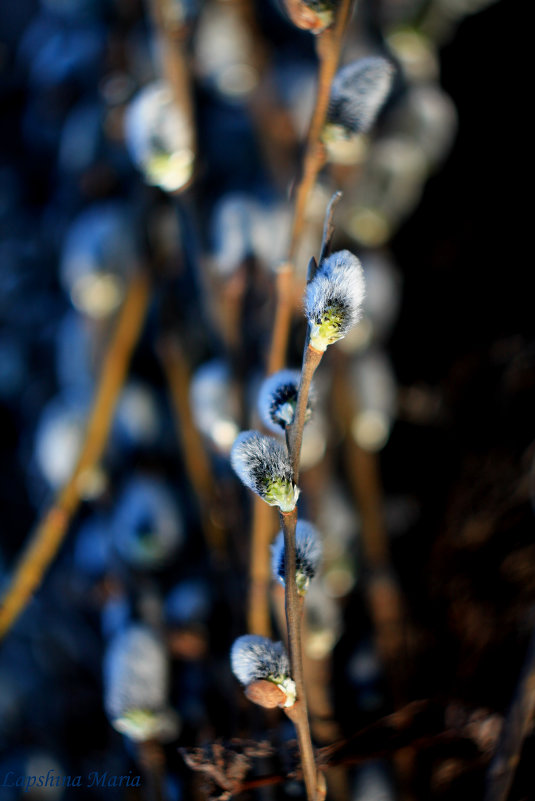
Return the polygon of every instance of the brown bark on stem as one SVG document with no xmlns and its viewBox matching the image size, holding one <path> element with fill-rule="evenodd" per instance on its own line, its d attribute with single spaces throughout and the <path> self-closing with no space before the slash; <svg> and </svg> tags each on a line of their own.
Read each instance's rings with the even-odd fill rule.
<svg viewBox="0 0 535 801">
<path fill-rule="evenodd" d="M 253 507 L 253 518 L 250 563 L 250 577 L 249 598 L 247 619 L 249 632 L 255 634 L 267 637 L 271 636 L 270 610 L 269 605 L 269 590 L 271 582 L 271 566 L 269 558 L 269 547 L 275 531 L 275 519 L 272 508 L 261 499 L 255 496 Z"/>
<path fill-rule="evenodd" d="M 295 211 L 289 253 L 290 261 L 294 259 L 304 225 L 306 205 L 320 170 L 326 162 L 325 151 L 320 139 L 327 113 L 332 82 L 338 66 L 343 35 L 350 15 L 353 0 L 341 0 L 334 25 L 317 36 L 316 44 L 319 61 L 318 89 L 316 103 L 309 131 L 303 169 L 303 174 L 297 191 Z"/>
<path fill-rule="evenodd" d="M 298 483 L 300 457 L 305 419 L 311 382 L 316 369 L 322 359 L 323 353 L 306 344 L 303 360 L 300 382 L 293 423 L 289 428 L 289 432 L 288 436 L 290 456 L 292 464 L 294 483 Z"/>
<path fill-rule="evenodd" d="M 168 337 L 159 343 L 158 352 L 167 380 L 172 403 L 177 433 L 181 445 L 187 473 L 198 502 L 203 532 L 208 546 L 213 555 L 221 556 L 225 548 L 225 533 L 223 527 L 214 523 L 215 498 L 214 491 L 215 486 L 209 461 L 206 455 L 201 437 L 194 423 L 189 400 L 190 371 L 184 355 L 182 346 L 176 337 Z"/>
<path fill-rule="evenodd" d="M 187 26 L 174 21 L 170 12 L 168 0 L 150 0 L 148 5 L 157 35 L 160 61 L 160 73 L 170 86 L 175 104 L 186 120 L 190 136 L 189 146 L 193 155 L 196 151 L 195 132 L 195 127 L 190 70 L 188 62 L 185 43 L 188 32 Z M 186 188 L 186 184 L 180 189 L 181 192 Z M 187 184 L 189 186 L 191 179 Z"/>
<path fill-rule="evenodd" d="M 296 193 L 295 208 L 289 247 L 288 265 L 284 268 L 289 275 L 279 276 L 277 281 L 275 322 L 267 361 L 269 374 L 284 367 L 288 338 L 290 329 L 293 294 L 292 289 L 295 257 L 304 226 L 306 205 L 319 173 L 326 162 L 325 149 L 320 139 L 327 113 L 332 82 L 338 66 L 343 36 L 352 9 L 352 0 L 341 0 L 334 25 L 317 36 L 316 43 L 319 61 L 318 88 L 315 107 L 309 130 L 304 158 L 302 175 Z"/>
<path fill-rule="evenodd" d="M 296 568 L 295 531 L 297 520 L 297 508 L 291 512 L 280 515 L 285 547 L 285 604 L 291 676 L 296 686 L 296 701 L 294 705 L 284 710 L 296 728 L 304 779 L 308 801 L 314 801 L 317 797 L 317 775 L 314 750 L 312 744 L 309 724 L 303 673 L 301 633 L 301 604 L 297 589 L 295 577 Z"/>
<path fill-rule="evenodd" d="M 293 308 L 293 267 L 291 263 L 287 262 L 279 267 L 276 279 L 276 302 L 275 315 L 270 348 L 268 356 L 266 373 L 269 375 L 283 368 L 286 358 L 286 352 Z"/>
<path fill-rule="evenodd" d="M 145 775 L 146 791 L 146 795 L 147 801 L 165 801 L 164 785 L 165 757 L 162 745 L 154 740 L 138 743 L 138 761 Z"/>
</svg>

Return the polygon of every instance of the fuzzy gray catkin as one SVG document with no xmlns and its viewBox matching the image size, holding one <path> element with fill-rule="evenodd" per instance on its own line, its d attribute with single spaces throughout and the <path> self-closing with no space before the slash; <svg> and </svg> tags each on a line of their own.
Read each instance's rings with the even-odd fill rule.
<svg viewBox="0 0 535 801">
<path fill-rule="evenodd" d="M 331 344 L 344 337 L 360 317 L 365 291 L 363 271 L 359 259 L 347 250 L 334 253 L 322 262 L 314 278 L 307 287 L 305 297 L 305 311 L 310 327 L 310 345 L 317 350 L 323 351 Z"/>
<path fill-rule="evenodd" d="M 289 457 L 284 446 L 273 438 L 263 435 L 256 431 L 244 431 L 237 437 L 231 451 L 231 465 L 238 476 L 247 487 L 256 493 L 268 504 L 274 506 L 279 506 L 282 512 L 288 512 L 294 510 L 299 494 L 299 490 L 293 482 L 293 473 Z"/>
<path fill-rule="evenodd" d="M 169 673 L 167 654 L 164 644 L 148 626 L 141 624 L 133 624 L 117 634 L 110 643 L 104 659 L 104 706 L 112 725 L 120 732 L 137 741 L 157 739 L 165 742 L 173 738 L 177 732 L 177 717 L 168 705 Z"/>
<path fill-rule="evenodd" d="M 348 138 L 355 134 L 366 133 L 373 125 L 391 89 L 394 73 L 393 64 L 381 57 L 367 57 L 354 62 L 340 69 L 333 80 L 323 139 Z"/>
<path fill-rule="evenodd" d="M 257 682 L 266 681 L 273 683 L 282 691 L 286 700 L 283 706 L 291 706 L 295 701 L 295 685 L 290 676 L 290 667 L 288 658 L 282 642 L 274 642 L 267 638 L 257 635 L 244 635 L 234 641 L 231 651 L 231 667 L 235 676 L 246 688 Z"/>
<path fill-rule="evenodd" d="M 322 555 L 322 547 L 319 533 L 315 526 L 306 520 L 298 520 L 296 527 L 296 539 L 295 543 L 296 553 L 296 580 L 298 591 L 301 595 L 305 594 L 310 581 L 316 574 L 320 564 Z M 272 546 L 272 568 L 274 577 L 285 584 L 285 558 L 284 535 L 282 529 L 278 534 Z"/>
<path fill-rule="evenodd" d="M 129 104 L 125 114 L 125 144 L 133 162 L 143 175 L 148 184 L 157 186 L 166 191 L 173 192 L 183 188 L 189 181 L 193 172 L 194 161 L 191 125 L 182 108 L 173 102 L 173 96 L 170 86 L 164 82 L 157 81 L 143 87 Z"/>
<path fill-rule="evenodd" d="M 301 371 L 290 369 L 283 369 L 266 378 L 262 384 L 258 398 L 258 411 L 264 425 L 275 433 L 279 433 L 287 428 L 293 421 L 297 400 Z M 314 397 L 312 389 L 307 404 L 306 421 L 311 417 Z"/>
</svg>

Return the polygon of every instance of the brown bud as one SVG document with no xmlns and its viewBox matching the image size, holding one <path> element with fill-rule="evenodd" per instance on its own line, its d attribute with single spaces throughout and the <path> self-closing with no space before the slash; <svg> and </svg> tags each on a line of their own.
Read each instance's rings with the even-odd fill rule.
<svg viewBox="0 0 535 801">
<path fill-rule="evenodd" d="M 310 31 L 316 34 L 320 33 L 328 27 L 332 22 L 332 15 L 328 13 L 319 14 L 305 3 L 303 0 L 282 0 L 286 12 L 291 20 L 297 28 Z"/>
<path fill-rule="evenodd" d="M 265 680 L 257 680 L 248 685 L 245 690 L 245 694 L 248 699 L 265 708 L 273 708 L 282 705 L 286 702 L 286 695 L 279 687 L 272 682 Z"/>
</svg>

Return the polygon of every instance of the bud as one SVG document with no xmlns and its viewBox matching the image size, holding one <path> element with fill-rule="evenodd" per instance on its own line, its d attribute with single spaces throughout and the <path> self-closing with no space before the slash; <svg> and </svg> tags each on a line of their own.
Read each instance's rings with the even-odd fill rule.
<svg viewBox="0 0 535 801">
<path fill-rule="evenodd" d="M 155 445 L 161 432 L 161 416 L 157 399 L 151 387 L 147 384 L 135 381 L 129 381 L 123 389 L 119 398 L 115 414 L 113 426 L 113 435 L 122 449 L 148 448 Z"/>
<path fill-rule="evenodd" d="M 65 483 L 73 471 L 80 453 L 83 442 L 85 417 L 85 408 L 72 401 L 70 397 L 65 398 L 61 396 L 49 402 L 42 412 L 36 432 L 35 451 L 35 460 L 41 473 L 52 488 L 58 488 Z"/>
<path fill-rule="evenodd" d="M 129 105 L 125 117 L 125 142 L 130 155 L 137 168 L 142 172 L 147 183 L 170 192 L 176 191 L 186 186 L 190 181 L 193 171 L 192 129 L 188 119 L 174 101 L 171 90 L 165 83 L 155 82 L 143 88 Z"/>
<path fill-rule="evenodd" d="M 350 368 L 351 385 L 355 391 L 355 396 L 358 400 L 356 413 L 351 424 L 351 433 L 358 445 L 366 451 L 378 452 L 387 443 L 396 412 L 397 400 L 397 387 L 391 364 L 384 352 L 376 348 L 369 348 L 352 361 Z"/>
<path fill-rule="evenodd" d="M 319 533 L 315 526 L 305 520 L 298 520 L 296 527 L 296 581 L 298 592 L 302 596 L 306 594 L 310 580 L 316 575 L 322 555 L 322 548 Z M 272 547 L 272 568 L 274 576 L 285 584 L 285 558 L 284 535 L 282 529 L 278 534 Z"/>
<path fill-rule="evenodd" d="M 247 686 L 245 692 L 246 697 L 253 702 L 265 708 L 274 708 L 278 706 L 283 706 L 286 700 L 286 694 L 277 685 L 270 681 L 266 680 L 257 680 Z"/>
<path fill-rule="evenodd" d="M 370 130 L 391 89 L 394 72 L 393 64 L 381 57 L 367 57 L 345 66 L 338 72 L 333 80 L 326 123 L 322 137 L 326 144 L 342 139 L 347 139 Z"/>
<path fill-rule="evenodd" d="M 273 438 L 263 435 L 256 431 L 245 431 L 238 436 L 231 450 L 231 463 L 234 470 L 243 483 L 262 498 L 267 503 L 272 506 L 279 506 L 282 512 L 286 513 L 294 510 L 299 494 L 299 490 L 293 482 L 293 473 L 288 454 L 284 446 Z"/>
<path fill-rule="evenodd" d="M 138 258 L 134 232 L 131 223 L 128 208 L 120 203 L 107 201 L 94 204 L 80 213 L 69 226 L 62 250 L 60 269 L 60 281 L 77 310 L 94 319 L 104 319 L 115 313 L 123 300 L 132 269 Z"/>
<path fill-rule="evenodd" d="M 235 439 L 239 432 L 237 406 L 232 388 L 230 371 L 226 363 L 218 358 L 204 363 L 198 367 L 193 376 L 190 386 L 190 403 L 195 425 L 201 434 L 209 440 L 210 445 L 223 454 L 228 455 Z"/>
<path fill-rule="evenodd" d="M 246 688 L 246 695 L 256 702 L 266 701 L 260 705 L 274 706 L 273 701 L 277 696 L 274 692 L 266 692 L 266 688 L 258 683 L 262 681 L 271 682 L 284 694 L 284 698 L 279 696 L 284 703 L 278 704 L 288 708 L 295 703 L 295 684 L 290 677 L 290 670 L 289 661 L 285 650 L 281 642 L 274 643 L 270 639 L 257 635 L 245 635 L 235 640 L 231 650 L 231 665 L 232 671 L 236 677 Z"/>
<path fill-rule="evenodd" d="M 287 14 L 296 27 L 301 29 L 310 31 L 315 34 L 321 33 L 333 23 L 334 19 L 334 14 L 337 4 L 337 0 L 281 0 Z"/>
<path fill-rule="evenodd" d="M 180 510 L 172 494 L 166 484 L 159 480 L 139 475 L 130 479 L 123 489 L 115 509 L 111 529 L 113 545 L 124 561 L 133 568 L 145 570 L 157 570 L 169 563 L 183 544 L 184 537 L 183 522 Z"/>
<path fill-rule="evenodd" d="M 243 102 L 259 83 L 259 75 L 253 34 L 239 6 L 232 2 L 202 3 L 202 12 L 196 25 L 193 40 L 195 73 L 209 90 L 231 102 Z"/>
<path fill-rule="evenodd" d="M 258 410 L 263 424 L 275 433 L 280 433 L 280 429 L 284 430 L 292 424 L 297 400 L 300 377 L 300 370 L 283 369 L 265 379 L 261 387 L 258 399 Z M 312 404 L 313 398 L 309 395 L 306 413 L 305 422 L 309 420 L 312 414 Z"/>
<path fill-rule="evenodd" d="M 105 656 L 104 665 L 104 700 L 106 712 L 114 728 L 136 741 L 141 742 L 151 739 L 157 739 L 163 742 L 173 739 L 177 732 L 177 716 L 168 705 L 169 675 L 167 656 L 164 645 L 149 627 L 141 624 L 133 624 L 114 637 Z"/>
<path fill-rule="evenodd" d="M 307 287 L 305 298 L 305 312 L 310 325 L 310 345 L 317 350 L 325 351 L 327 346 L 344 337 L 359 318 L 365 292 L 363 272 L 359 259 L 348 251 L 344 250 L 334 253 L 322 262 L 314 278 Z"/>
</svg>

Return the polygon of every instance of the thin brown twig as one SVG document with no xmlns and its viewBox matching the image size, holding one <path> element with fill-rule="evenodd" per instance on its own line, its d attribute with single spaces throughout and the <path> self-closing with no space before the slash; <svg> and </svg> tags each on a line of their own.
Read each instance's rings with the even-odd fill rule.
<svg viewBox="0 0 535 801">
<path fill-rule="evenodd" d="M 390 550 L 383 510 L 382 486 L 378 454 L 366 451 L 358 445 L 351 434 L 351 426 L 356 407 L 347 378 L 347 372 L 344 355 L 337 351 L 335 361 L 335 375 L 333 396 L 336 417 L 340 422 L 345 433 L 344 454 L 351 486 L 362 521 L 362 548 L 365 562 L 369 569 L 366 585 L 366 596 L 375 634 L 376 647 L 388 678 L 396 708 L 404 704 L 406 697 L 408 629 L 406 606 L 400 585 L 391 563 Z M 411 798 L 408 788 L 413 767 L 414 754 L 411 748 L 396 756 L 396 767 L 403 798 Z"/>
<path fill-rule="evenodd" d="M 164 790 L 165 760 L 165 756 L 162 745 L 158 742 L 153 740 L 139 743 L 137 749 L 139 763 L 145 775 L 147 801 L 165 801 L 166 796 Z"/>
<path fill-rule="evenodd" d="M 296 686 L 296 703 L 285 711 L 296 727 L 306 789 L 308 800 L 312 801 L 323 794 L 324 779 L 317 771 L 309 724 L 303 670 L 302 645 L 302 609 L 296 583 L 296 552 L 295 535 L 297 520 L 297 507 L 290 513 L 280 515 L 284 539 L 285 567 L 285 606 L 291 674 Z M 298 483 L 301 448 L 311 382 L 314 374 L 324 354 L 309 345 L 307 332 L 303 355 L 303 361 L 297 398 L 293 421 L 286 431 L 286 441 L 291 464 L 294 484 Z M 325 231 L 332 225 L 332 202 L 327 209 Z"/>
<path fill-rule="evenodd" d="M 290 513 L 280 515 L 284 539 L 285 567 L 285 606 L 291 674 L 296 686 L 296 703 L 285 711 L 296 727 L 308 800 L 312 801 L 323 794 L 324 779 L 317 771 L 311 737 L 304 682 L 302 650 L 302 609 L 296 583 L 296 554 L 295 535 L 297 520 L 297 507 Z M 287 447 L 292 467 L 293 481 L 297 484 L 299 477 L 300 456 L 309 394 L 312 379 L 324 353 L 310 346 L 307 333 L 303 354 L 303 361 L 293 421 L 286 431 Z M 328 247 L 334 228 L 332 220 L 337 198 L 335 194 L 327 208 L 322 252 Z"/>
<path fill-rule="evenodd" d="M 293 299 L 293 267 L 290 262 L 286 262 L 279 266 L 276 277 L 276 284 L 275 288 L 276 302 L 274 321 L 270 346 L 267 362 L 266 374 L 270 375 L 279 370 L 284 366 L 294 304 Z"/>
<path fill-rule="evenodd" d="M 293 706 L 285 709 L 286 714 L 292 721 L 296 729 L 306 790 L 309 801 L 316 799 L 318 781 L 314 750 L 312 744 L 308 715 L 303 670 L 301 634 L 301 606 L 295 577 L 296 567 L 295 532 L 297 520 L 297 509 L 295 508 L 292 512 L 280 515 L 284 538 L 285 556 L 285 605 L 291 675 L 296 687 L 296 701 Z"/>
<path fill-rule="evenodd" d="M 158 352 L 166 376 L 172 403 L 177 433 L 182 449 L 186 470 L 197 498 L 203 532 L 210 552 L 221 555 L 224 547 L 224 530 L 214 522 L 214 510 L 215 502 L 214 489 L 215 485 L 209 461 L 206 455 L 201 437 L 194 423 L 189 399 L 190 371 L 178 338 L 169 336 L 159 341 Z"/>
<path fill-rule="evenodd" d="M 298 244 L 304 227 L 306 206 L 319 172 L 326 162 L 325 149 L 321 142 L 321 135 L 327 114 L 332 82 L 338 66 L 343 36 L 348 22 L 352 6 L 352 0 L 341 0 L 334 24 L 318 35 L 316 39 L 319 67 L 317 96 L 308 136 L 303 168 L 303 174 L 297 190 L 295 209 L 289 252 L 290 261 L 294 260 Z"/>
<path fill-rule="evenodd" d="M 103 362 L 96 392 L 86 429 L 85 438 L 77 464 L 71 476 L 36 527 L 20 558 L 12 579 L 4 595 L 0 608 L 0 640 L 6 635 L 21 613 L 40 584 L 67 533 L 69 524 L 79 505 L 84 488 L 84 482 L 100 460 L 107 442 L 117 400 L 127 374 L 129 362 L 142 328 L 149 299 L 149 279 L 145 272 L 139 272 L 133 278 L 125 299 L 116 328 Z"/>
<path fill-rule="evenodd" d="M 275 319 L 267 362 L 267 375 L 282 369 L 285 362 L 293 305 L 293 284 L 294 268 L 293 264 L 304 226 L 306 206 L 318 175 L 326 160 L 325 149 L 321 141 L 321 135 L 327 114 L 332 82 L 338 66 L 344 32 L 349 19 L 353 0 L 341 0 L 334 24 L 316 37 L 316 44 L 319 62 L 318 87 L 315 106 L 308 134 L 304 158 L 302 175 L 296 192 L 295 207 L 287 262 L 281 267 L 277 276 Z"/>
<path fill-rule="evenodd" d="M 271 583 L 271 567 L 269 557 L 269 547 L 276 528 L 274 510 L 256 495 L 253 504 L 253 513 L 249 576 L 250 580 L 247 619 L 249 632 L 255 634 L 267 637 L 271 636 L 271 630 L 269 600 L 269 590 Z"/>
<path fill-rule="evenodd" d="M 362 547 L 365 560 L 372 574 L 368 585 L 368 597 L 375 626 L 379 651 L 391 678 L 399 689 L 402 683 L 403 650 L 404 642 L 402 630 L 405 616 L 405 608 L 399 586 L 391 566 L 390 550 L 383 511 L 382 490 L 379 461 L 377 454 L 366 451 L 357 444 L 351 434 L 351 424 L 356 410 L 347 378 L 347 367 L 343 353 L 336 352 L 333 397 L 335 414 L 345 433 L 345 458 L 352 490 L 362 519 Z M 403 703 L 403 697 L 397 697 L 397 704 Z"/>
<path fill-rule="evenodd" d="M 299 464 L 309 393 L 313 376 L 323 356 L 323 352 L 319 351 L 307 344 L 306 344 L 304 352 L 302 368 L 294 418 L 288 432 L 289 450 L 291 459 L 294 481 L 296 484 L 299 477 Z"/>
<path fill-rule="evenodd" d="M 195 153 L 195 126 L 190 72 L 185 45 L 188 29 L 186 25 L 173 19 L 172 8 L 173 4 L 168 0 L 148 0 L 149 10 L 157 33 L 161 66 L 161 73 L 170 86 L 175 104 L 185 118 L 190 132 L 190 149 Z"/>
</svg>

